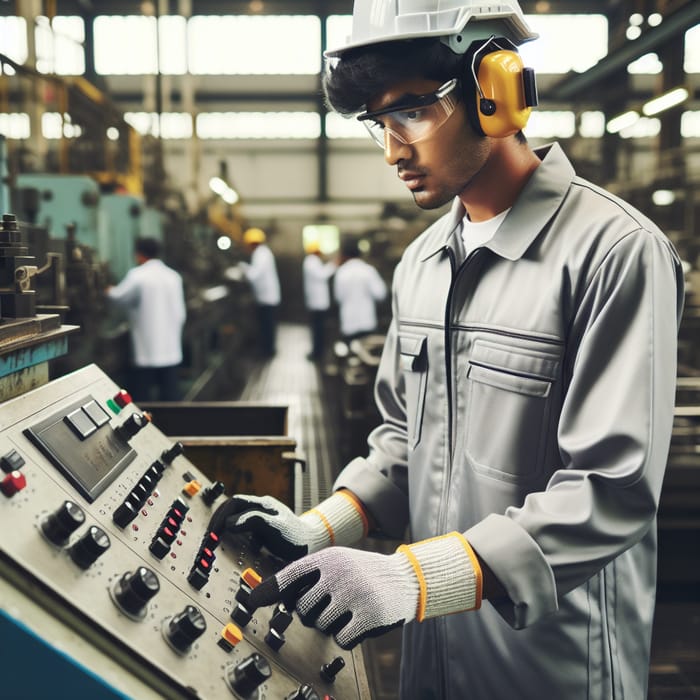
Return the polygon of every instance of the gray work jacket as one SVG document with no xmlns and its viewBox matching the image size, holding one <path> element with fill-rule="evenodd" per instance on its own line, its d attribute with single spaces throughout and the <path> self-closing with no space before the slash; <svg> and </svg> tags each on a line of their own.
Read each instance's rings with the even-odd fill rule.
<svg viewBox="0 0 700 700">
<path fill-rule="evenodd" d="M 579 177 L 557 144 L 537 152 L 542 161 L 491 241 L 462 260 L 458 226 L 465 212 L 459 203 L 408 246 L 393 276 L 393 315 L 374 390 L 384 422 L 369 435 L 369 457 L 355 459 L 342 471 L 333 488 L 348 487 L 365 503 L 383 532 L 400 539 L 408 527 L 413 542 L 455 530 L 463 533 L 508 591 L 509 600 L 499 605 L 485 601 L 479 611 L 441 617 L 405 626 L 401 679 L 403 700 L 594 700 L 645 699 L 656 580 L 656 513 L 671 435 L 675 390 L 677 334 L 683 302 L 683 282 L 678 256 L 655 224 L 629 205 Z"/>
</svg>

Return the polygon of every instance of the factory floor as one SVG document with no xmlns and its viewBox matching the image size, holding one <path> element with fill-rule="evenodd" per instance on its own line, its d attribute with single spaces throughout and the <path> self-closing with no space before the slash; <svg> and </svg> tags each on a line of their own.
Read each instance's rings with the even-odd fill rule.
<svg viewBox="0 0 700 700">
<path fill-rule="evenodd" d="M 343 439 L 338 418 L 338 396 L 333 393 L 333 362 L 314 364 L 305 358 L 310 349 L 308 329 L 303 325 L 281 324 L 278 331 L 277 356 L 265 362 L 249 358 L 248 381 L 240 394 L 231 399 L 283 402 L 289 406 L 289 435 L 297 440 L 297 451 L 306 457 L 306 471 L 299 470 L 296 484 L 295 503 L 298 510 L 305 510 L 328 495 L 334 478 L 341 464 Z M 681 601 L 669 596 L 658 602 L 653 634 L 648 700 L 700 700 L 700 594 Z M 400 630 L 364 643 L 366 669 L 372 692 L 372 700 L 398 700 Z M 392 544 L 377 545 L 368 540 L 367 546 L 383 551 Z"/>
</svg>

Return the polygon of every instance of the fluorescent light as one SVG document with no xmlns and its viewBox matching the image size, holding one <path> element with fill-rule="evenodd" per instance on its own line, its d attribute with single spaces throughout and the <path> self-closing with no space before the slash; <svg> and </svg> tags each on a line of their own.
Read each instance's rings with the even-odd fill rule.
<svg viewBox="0 0 700 700">
<path fill-rule="evenodd" d="M 227 189 L 220 195 L 224 201 L 232 205 L 239 201 L 239 196 L 237 192 L 228 186 Z"/>
<path fill-rule="evenodd" d="M 684 88 L 677 88 L 647 102 L 642 109 L 643 113 L 647 116 L 654 115 L 677 105 L 681 103 L 687 99 L 689 95 L 688 91 Z"/>
<path fill-rule="evenodd" d="M 212 177 L 209 181 L 209 186 L 212 191 L 216 194 L 221 195 L 228 189 L 228 185 L 226 183 L 222 178 L 218 177 Z"/>
<path fill-rule="evenodd" d="M 636 111 L 629 111 L 627 112 L 615 117 L 608 122 L 607 127 L 607 131 L 610 133 L 616 133 L 631 126 L 639 120 L 640 116 Z"/>
<path fill-rule="evenodd" d="M 675 195 L 674 191 L 661 189 L 653 192 L 652 196 L 652 200 L 655 205 L 660 206 L 668 206 L 672 204 L 675 200 Z"/>
</svg>

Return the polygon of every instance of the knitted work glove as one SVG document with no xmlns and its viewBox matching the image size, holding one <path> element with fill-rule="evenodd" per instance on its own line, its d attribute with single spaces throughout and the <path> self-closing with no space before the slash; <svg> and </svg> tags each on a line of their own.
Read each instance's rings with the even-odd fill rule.
<svg viewBox="0 0 700 700">
<path fill-rule="evenodd" d="M 386 555 L 341 547 L 323 550 L 292 563 L 256 587 L 250 595 L 249 602 L 252 609 L 282 601 L 289 609 L 296 608 L 302 622 L 334 636 L 337 643 L 344 649 L 350 649 L 366 638 L 377 636 L 414 619 L 420 621 L 431 617 L 480 608 L 483 579 L 478 560 L 462 534 L 454 533 L 399 547 L 393 555 Z"/>
<path fill-rule="evenodd" d="M 368 530 L 367 517 L 360 502 L 352 493 L 346 490 L 339 490 L 314 508 L 299 516 L 278 500 L 269 496 L 235 495 L 217 509 L 209 523 L 209 529 L 219 534 L 223 532 L 251 532 L 269 551 L 288 562 L 331 545 L 338 544 L 345 545 L 354 543 L 366 535 Z"/>
</svg>

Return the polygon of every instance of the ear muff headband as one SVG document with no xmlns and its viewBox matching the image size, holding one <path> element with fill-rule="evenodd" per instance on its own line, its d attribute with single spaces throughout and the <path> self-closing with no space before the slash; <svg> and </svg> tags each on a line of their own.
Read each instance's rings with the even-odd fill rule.
<svg viewBox="0 0 700 700">
<path fill-rule="evenodd" d="M 483 135 L 499 138 L 507 137 L 524 129 L 533 108 L 538 102 L 534 71 L 524 67 L 522 59 L 516 51 L 504 49 L 491 37 L 474 53 L 471 64 L 473 79 L 476 85 L 476 114 L 479 126 Z M 490 51 L 478 61 L 478 57 L 491 45 L 495 46 L 496 50 Z"/>
</svg>

